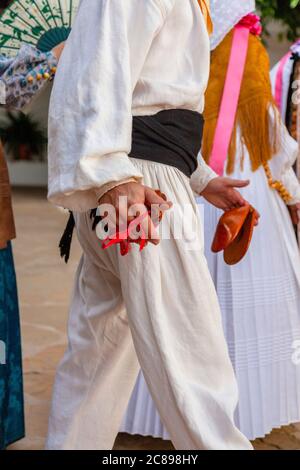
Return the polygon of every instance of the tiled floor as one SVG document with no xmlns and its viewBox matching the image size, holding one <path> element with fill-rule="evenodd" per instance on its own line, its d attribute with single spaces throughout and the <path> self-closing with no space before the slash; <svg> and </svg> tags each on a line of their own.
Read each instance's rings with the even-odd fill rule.
<svg viewBox="0 0 300 470">
<path fill-rule="evenodd" d="M 75 238 L 72 248 L 72 255 L 68 266 L 59 258 L 57 246 L 59 237 L 64 227 L 67 215 L 47 203 L 44 190 L 19 190 L 14 192 L 14 206 L 18 233 L 18 237 L 14 244 L 14 250 L 18 281 L 22 323 L 26 404 L 26 438 L 10 447 L 14 449 L 42 449 L 44 444 L 51 393 L 55 368 L 63 353 L 66 341 L 66 324 L 69 296 L 72 284 L 73 274 L 80 255 L 80 248 Z M 260 450 L 275 449 L 300 449 L 300 424 L 276 430 L 264 440 L 260 439 L 255 442 L 255 447 Z M 116 441 L 115 448 L 121 450 L 143 449 L 148 450 L 163 450 L 172 449 L 171 442 L 145 437 L 120 434 Z"/>
</svg>

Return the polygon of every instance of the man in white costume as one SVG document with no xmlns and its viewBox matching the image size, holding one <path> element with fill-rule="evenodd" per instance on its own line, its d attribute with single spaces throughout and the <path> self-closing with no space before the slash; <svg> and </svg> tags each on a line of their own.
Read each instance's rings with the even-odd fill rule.
<svg viewBox="0 0 300 470">
<path fill-rule="evenodd" d="M 210 205 L 205 205 L 205 250 L 208 263 L 217 291 L 222 313 L 223 323 L 231 360 L 234 366 L 239 387 L 240 398 L 235 417 L 237 426 L 250 440 L 263 437 L 274 428 L 300 421 L 300 367 L 297 355 L 300 333 L 300 258 L 290 213 L 295 215 L 300 204 L 300 186 L 292 169 L 298 152 L 297 143 L 291 138 L 274 108 L 269 79 L 269 63 L 267 54 L 258 38 L 254 36 L 249 39 L 248 54 L 239 104 L 239 113 L 243 109 L 254 125 L 256 115 L 263 111 L 266 117 L 257 122 L 258 132 L 254 132 L 252 127 L 250 136 L 252 149 L 256 142 L 262 143 L 262 132 L 264 121 L 271 131 L 268 137 L 274 138 L 274 128 L 281 143 L 277 153 L 273 151 L 268 163 L 273 179 L 283 183 L 290 196 L 288 207 L 277 190 L 269 186 L 267 175 L 262 164 L 254 171 L 252 167 L 251 152 L 240 140 L 244 127 L 239 114 L 237 139 L 233 172 L 227 172 L 235 178 L 250 179 L 250 185 L 243 189 L 243 196 L 251 202 L 261 215 L 261 222 L 253 237 L 250 250 L 242 261 L 233 267 L 224 264 L 223 253 L 213 254 L 210 249 L 216 224 L 221 212 Z M 211 0 L 211 6 L 214 23 L 214 33 L 211 39 L 212 56 L 210 81 L 206 96 L 208 105 L 223 83 L 217 73 L 227 60 L 226 50 L 232 29 L 242 17 L 254 11 L 255 1 L 243 2 L 231 0 Z M 160 419 L 141 373 L 137 382 L 121 427 L 121 431 L 170 438 Z M 284 84 L 290 82 L 292 64 L 286 63 L 288 79 L 284 70 Z M 264 96 L 259 88 L 253 89 L 262 81 Z M 252 105 L 250 110 L 244 107 L 245 100 Z M 203 155 L 208 144 L 203 138 Z M 253 64 L 260 64 L 255 72 Z M 287 91 L 283 101 L 287 102 Z M 263 96 L 267 98 L 265 107 Z M 206 126 L 211 124 L 207 118 Z"/>
<path fill-rule="evenodd" d="M 49 126 L 49 200 L 73 211 L 79 240 L 84 252 L 77 271 L 69 321 L 69 346 L 57 370 L 47 444 L 47 449 L 111 449 L 118 431 L 141 366 L 150 391 L 176 449 L 252 449 L 251 444 L 234 425 L 233 416 L 237 401 L 237 386 L 224 339 L 216 294 L 207 267 L 193 192 L 190 186 L 191 167 L 196 168 L 191 181 L 194 190 L 219 207 L 226 209 L 245 202 L 233 186 L 244 187 L 247 183 L 218 177 L 202 162 L 196 163 L 201 116 L 209 70 L 209 12 L 206 0 L 82 0 L 74 26 L 61 58 L 50 103 Z M 137 246 L 125 257 L 121 257 L 117 246 L 103 251 L 90 221 L 90 210 L 107 201 L 119 210 L 119 195 L 128 196 L 128 206 L 137 202 L 147 205 L 165 201 L 153 191 L 159 188 L 180 212 L 185 204 L 193 208 L 193 220 L 197 225 L 197 239 L 192 252 L 185 238 L 176 239 L 171 228 L 171 238 L 159 241 L 149 218 L 147 222 L 151 228 L 148 238 L 151 243 L 140 253 Z M 150 143 L 133 154 L 131 147 L 137 148 L 132 135 L 133 125 L 140 126 L 161 145 L 161 151 L 152 153 Z M 180 137 L 179 145 L 163 145 L 174 126 Z M 195 125 L 194 144 L 189 133 L 190 125 Z M 170 156 L 170 163 L 159 161 L 160 155 Z M 164 217 L 163 222 L 169 224 L 172 208 Z"/>
<path fill-rule="evenodd" d="M 154 402 L 148 390 L 142 371 L 140 372 L 121 425 L 120 431 L 134 434 L 149 435 L 166 439 L 170 439 L 170 435 L 162 423 Z M 210 3 L 213 22 L 213 33 L 210 38 L 210 49 L 213 50 L 225 37 L 233 27 L 236 24 L 246 15 L 255 10 L 255 0 L 221 0 L 211 0 Z"/>
</svg>

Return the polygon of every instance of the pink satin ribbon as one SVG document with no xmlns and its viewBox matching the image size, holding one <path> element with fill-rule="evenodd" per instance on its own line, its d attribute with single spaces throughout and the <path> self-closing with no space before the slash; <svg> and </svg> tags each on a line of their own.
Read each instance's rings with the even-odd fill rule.
<svg viewBox="0 0 300 470">
<path fill-rule="evenodd" d="M 278 68 L 276 75 L 275 84 L 275 100 L 278 107 L 281 112 L 282 112 L 282 106 L 283 86 L 283 77 L 285 66 L 287 63 L 289 59 L 291 59 L 293 51 L 294 48 L 300 46 L 300 39 L 298 39 L 291 47 L 290 51 L 280 60 Z"/>
<path fill-rule="evenodd" d="M 209 163 L 212 169 L 221 177 L 224 173 L 224 169 L 235 121 L 241 87 L 247 56 L 250 33 L 257 35 L 261 34 L 261 27 L 258 16 L 251 14 L 243 18 L 240 23 L 235 26 L 229 63 L 225 83 L 217 124 L 214 139 L 214 141 Z"/>
<path fill-rule="evenodd" d="M 280 111 L 282 111 L 282 104 L 283 84 L 283 74 L 285 66 L 289 59 L 291 58 L 292 52 L 290 51 L 282 58 L 279 64 L 276 76 L 275 87 L 275 101 Z"/>
</svg>

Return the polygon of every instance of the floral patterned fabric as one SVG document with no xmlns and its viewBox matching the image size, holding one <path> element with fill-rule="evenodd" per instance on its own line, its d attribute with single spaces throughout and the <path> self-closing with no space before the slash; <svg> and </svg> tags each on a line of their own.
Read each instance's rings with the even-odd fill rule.
<svg viewBox="0 0 300 470">
<path fill-rule="evenodd" d="M 28 104 L 35 94 L 39 92 L 48 81 L 52 79 L 57 65 L 57 60 L 52 52 L 43 53 L 33 46 L 27 44 L 23 44 L 17 56 L 13 58 L 6 58 L 0 54 L 0 104 L 19 109 Z"/>
<path fill-rule="evenodd" d="M 24 436 L 24 419 L 23 396 L 22 369 L 21 344 L 19 318 L 18 302 L 16 282 L 13 258 L 11 245 L 9 241 L 7 248 L 0 250 L 0 449 L 5 449 L 6 446 L 20 439 Z"/>
<path fill-rule="evenodd" d="M 6 248 L 0 250 L 0 449 L 4 449 L 10 444 L 24 437 L 24 414 L 21 345 L 17 288 L 11 244 L 9 241 Z M 51 52 L 43 53 L 29 45 L 23 45 L 15 58 L 11 59 L 0 55 L 0 104 L 18 109 L 24 108 L 32 99 L 54 75 L 58 59 Z"/>
</svg>

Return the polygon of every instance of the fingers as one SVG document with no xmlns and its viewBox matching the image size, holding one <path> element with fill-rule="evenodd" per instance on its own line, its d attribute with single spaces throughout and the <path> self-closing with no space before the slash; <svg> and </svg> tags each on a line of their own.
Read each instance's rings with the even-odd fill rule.
<svg viewBox="0 0 300 470">
<path fill-rule="evenodd" d="M 135 183 L 132 182 L 119 185 L 109 191 L 100 199 L 99 204 L 110 204 L 115 212 L 117 222 L 115 232 L 128 236 L 129 229 L 129 237 L 133 243 L 141 241 L 143 245 L 148 241 L 156 245 L 160 240 L 158 232 L 156 229 L 165 211 L 169 210 L 173 203 L 167 200 L 166 196 L 158 190 L 156 191 L 148 187 Z M 151 214 L 148 213 L 151 209 Z"/>
<path fill-rule="evenodd" d="M 229 189 L 228 188 L 227 193 L 224 198 L 224 202 L 227 208 L 230 209 L 245 206 L 247 203 L 240 193 L 234 189 Z"/>
<path fill-rule="evenodd" d="M 156 191 L 149 187 L 144 187 L 145 195 L 144 207 L 139 207 L 138 214 L 135 207 L 129 209 L 129 216 L 135 219 L 131 223 L 131 228 L 135 225 L 140 232 L 136 235 L 145 237 L 145 240 L 155 245 L 159 244 L 160 238 L 157 229 L 156 229 L 163 214 L 172 207 L 172 202 L 167 200 L 166 196 L 159 191 Z M 141 218 L 141 221 L 137 223 L 138 218 Z"/>
<path fill-rule="evenodd" d="M 259 221 L 260 217 L 261 217 L 259 212 L 256 210 L 255 211 L 255 220 L 254 225 L 257 226 L 259 225 Z"/>
<path fill-rule="evenodd" d="M 154 226 L 157 226 L 162 218 L 165 212 L 170 209 L 173 205 L 171 201 L 168 201 L 166 196 L 158 190 L 155 191 L 151 188 L 145 186 L 145 204 L 149 209 L 151 214 L 151 218 Z"/>
<path fill-rule="evenodd" d="M 298 223 L 298 218 L 294 211 L 290 211 L 292 221 L 293 225 L 297 225 Z"/>
<path fill-rule="evenodd" d="M 227 184 L 229 187 L 236 188 L 243 188 L 249 185 L 250 184 L 250 180 L 242 180 L 227 178 Z"/>
<path fill-rule="evenodd" d="M 142 239 L 155 245 L 156 245 L 160 242 L 160 238 L 155 226 L 150 216 L 149 217 L 148 209 L 144 206 L 139 208 L 138 212 L 135 209 L 135 215 L 134 220 L 130 223 L 128 228 L 131 241 L 137 242 Z M 130 214 L 132 211 L 130 208 Z"/>
<path fill-rule="evenodd" d="M 141 226 L 146 236 L 146 240 L 155 245 L 158 245 L 160 242 L 160 238 L 158 233 L 150 216 L 148 214 L 147 217 L 142 221 Z"/>
<path fill-rule="evenodd" d="M 152 188 L 146 187 L 145 188 L 145 205 L 151 208 L 151 205 L 159 205 L 161 209 L 161 210 L 165 211 L 171 208 L 172 206 L 172 202 L 167 200 L 166 196 L 158 191 L 154 191 Z"/>
<path fill-rule="evenodd" d="M 292 221 L 293 225 L 298 225 L 300 221 L 300 203 L 295 203 L 297 204 L 289 205 L 288 207 Z"/>
<path fill-rule="evenodd" d="M 166 197 L 164 194 L 159 192 L 160 191 L 155 191 L 155 190 L 149 187 L 146 186 L 144 187 L 145 191 L 145 203 L 154 204 L 161 204 L 166 202 L 166 199 L 163 198 Z"/>
<path fill-rule="evenodd" d="M 227 212 L 236 208 L 240 207 L 240 205 L 238 204 L 233 203 L 231 199 L 223 197 L 222 200 L 218 201 L 218 202 L 216 205 L 218 208 L 226 212 Z"/>
<path fill-rule="evenodd" d="M 298 225 L 300 222 L 300 203 L 296 203 L 298 204 L 295 204 L 295 225 Z"/>
<path fill-rule="evenodd" d="M 292 221 L 293 225 L 298 225 L 300 221 L 299 214 L 297 206 L 294 206 L 289 208 Z"/>
</svg>

